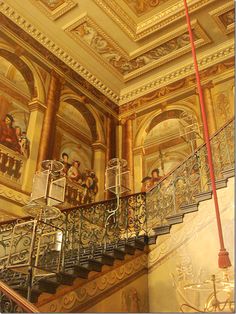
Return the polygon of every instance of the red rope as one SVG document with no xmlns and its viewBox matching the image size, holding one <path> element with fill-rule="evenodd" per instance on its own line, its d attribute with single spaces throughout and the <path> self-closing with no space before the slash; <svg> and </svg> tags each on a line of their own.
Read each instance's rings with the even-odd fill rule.
<svg viewBox="0 0 236 314">
<path fill-rule="evenodd" d="M 207 155 L 210 173 L 210 176 L 213 194 L 218 231 L 219 237 L 220 247 L 219 258 L 218 263 L 220 268 L 226 268 L 232 265 L 230 261 L 229 255 L 224 246 L 224 243 L 221 222 L 219 208 L 218 200 L 217 196 L 215 180 L 214 169 L 213 165 L 211 148 L 210 144 L 209 133 L 206 115 L 204 102 L 200 80 L 200 77 L 198 67 L 194 42 L 188 10 L 188 8 L 186 0 L 182 0 L 184 1 L 185 11 L 189 35 L 191 44 L 192 54 L 194 65 L 198 91 L 200 103 L 202 119 L 203 123 L 204 135 L 207 151 Z"/>
</svg>

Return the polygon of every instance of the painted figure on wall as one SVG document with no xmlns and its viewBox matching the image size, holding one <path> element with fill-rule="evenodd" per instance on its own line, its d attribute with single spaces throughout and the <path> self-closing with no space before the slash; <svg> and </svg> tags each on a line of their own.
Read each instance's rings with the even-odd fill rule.
<svg viewBox="0 0 236 314">
<path fill-rule="evenodd" d="M 16 131 L 16 130 L 13 126 L 14 119 L 13 119 L 12 115 L 8 114 L 6 114 L 0 124 L 0 143 L 6 146 L 11 149 L 20 153 L 21 151 L 17 136 Z"/>
<path fill-rule="evenodd" d="M 98 180 L 94 172 L 95 171 L 90 170 L 86 168 L 83 170 L 80 169 L 81 164 L 79 160 L 74 160 L 69 164 L 70 156 L 65 151 L 61 154 L 62 159 L 61 160 L 62 164 L 63 162 L 64 167 L 61 172 L 61 176 L 66 176 L 68 180 L 67 183 L 67 193 L 66 197 L 68 202 L 76 205 L 79 204 L 84 204 L 91 203 L 95 201 L 95 197 L 98 191 L 98 186 L 97 184 Z M 77 157 L 74 154 L 73 157 Z"/>
<path fill-rule="evenodd" d="M 67 176 L 68 170 L 70 169 L 71 165 L 68 160 L 69 160 L 69 157 L 67 153 L 63 152 L 62 154 L 62 158 L 61 163 L 62 161 L 64 168 L 63 166 L 62 174 L 63 176 Z"/>
<path fill-rule="evenodd" d="M 29 155 L 29 141 L 26 136 L 26 132 L 22 132 L 20 127 L 19 126 L 13 127 L 14 120 L 13 116 L 10 114 L 6 114 L 0 123 L 0 144 L 1 144 L 21 154 L 28 159 Z"/>
<path fill-rule="evenodd" d="M 140 309 L 140 298 L 138 294 L 137 289 L 132 287 L 123 291 L 122 292 L 121 299 L 122 297 L 122 311 L 124 311 L 128 313 L 137 313 L 141 312 Z"/>
<path fill-rule="evenodd" d="M 141 182 L 142 183 L 141 192 L 147 192 L 152 186 L 152 178 L 149 176 L 147 176 L 143 178 Z"/>
<path fill-rule="evenodd" d="M 154 169 L 153 169 L 151 173 L 152 177 L 152 186 L 158 185 L 157 184 L 162 178 L 163 177 L 159 175 L 159 170 L 160 169 L 156 168 Z"/>
<path fill-rule="evenodd" d="M 67 174 L 68 178 L 72 180 L 73 181 L 80 183 L 81 183 L 81 173 L 79 169 L 80 165 L 80 162 L 78 160 L 74 160 L 72 163 L 71 167 L 69 169 Z"/>
<path fill-rule="evenodd" d="M 159 181 L 163 178 L 159 173 L 159 169 L 158 168 L 154 168 L 151 173 L 151 177 L 149 176 L 144 177 L 141 182 L 142 183 L 141 192 L 147 192 L 152 188 L 157 185 Z"/>
</svg>

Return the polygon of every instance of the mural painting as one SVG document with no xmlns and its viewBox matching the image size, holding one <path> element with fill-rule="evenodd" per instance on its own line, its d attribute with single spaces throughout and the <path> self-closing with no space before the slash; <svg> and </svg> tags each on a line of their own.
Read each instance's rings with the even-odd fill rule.
<svg viewBox="0 0 236 314">
<path fill-rule="evenodd" d="M 30 148 L 30 144 L 28 139 L 26 135 L 27 125 L 28 125 L 29 113 L 21 108 L 20 106 L 14 103 L 10 103 L 4 96 L 0 96 L 1 109 L 0 124 L 0 172 L 7 176 L 17 180 L 19 179 L 21 175 L 20 170 L 22 166 L 23 161 L 22 157 L 25 158 L 29 158 Z"/>
<path fill-rule="evenodd" d="M 94 171 L 86 166 L 88 162 L 82 160 L 82 165 L 77 152 L 72 150 L 71 151 L 67 150 L 62 152 L 60 161 L 63 163 L 64 167 L 60 175 L 67 177 L 67 182 L 66 199 L 70 204 L 77 205 L 91 203 L 95 201 L 95 197 L 98 191 L 98 186 L 97 184 L 98 180 L 96 176 Z"/>
<path fill-rule="evenodd" d="M 160 176 L 160 172 L 158 168 L 152 169 L 151 176 L 146 176 L 142 179 L 141 184 L 142 182 L 141 192 L 146 192 L 153 188 L 153 187 L 157 185 L 157 184 L 163 177 L 164 176 Z"/>
</svg>

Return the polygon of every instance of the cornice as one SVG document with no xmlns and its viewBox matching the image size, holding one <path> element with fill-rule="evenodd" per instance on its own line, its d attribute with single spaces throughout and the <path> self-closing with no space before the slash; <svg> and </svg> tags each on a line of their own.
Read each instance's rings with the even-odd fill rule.
<svg viewBox="0 0 236 314">
<path fill-rule="evenodd" d="M 135 23 L 127 13 L 118 5 L 116 1 L 112 0 L 94 0 L 97 4 L 102 9 L 118 24 L 120 28 L 124 30 L 125 32 L 132 40 L 137 41 L 155 32 L 172 23 L 185 15 L 184 6 L 182 2 L 183 1 L 179 1 L 168 8 L 139 23 Z M 189 2 L 189 11 L 190 13 L 206 5 L 215 1 L 216 0 L 193 0 Z"/>
<path fill-rule="evenodd" d="M 124 89 L 119 96 L 101 82 L 81 65 L 58 46 L 50 39 L 21 16 L 3 0 L 0 0 L 0 11 L 3 15 L 2 31 L 11 36 L 14 36 L 14 40 L 21 43 L 23 48 L 27 47 L 32 56 L 44 63 L 50 68 L 54 66 L 59 74 L 63 76 L 69 84 L 87 96 L 100 108 L 107 111 L 117 117 L 118 109 L 118 105 L 123 105 L 158 89 L 190 75 L 194 73 L 194 69 L 192 63 L 179 68 L 127 92 Z M 229 58 L 234 55 L 234 44 L 227 45 L 225 42 L 217 51 L 212 52 L 207 56 L 199 58 L 199 68 L 204 69 Z M 199 0 L 191 2 L 192 9 L 196 9 L 198 6 L 212 2 L 214 0 Z M 20 27 L 21 32 L 17 30 L 14 35 L 14 27 Z M 9 19 L 15 23 L 10 24 Z M 35 43 L 37 40 L 37 46 Z M 16 26 L 11 26 L 16 24 Z"/>
<path fill-rule="evenodd" d="M 32 99 L 32 100 L 28 105 L 29 109 L 31 112 L 34 111 L 42 111 L 40 112 L 45 113 L 46 107 L 45 105 L 40 102 L 40 101 L 36 99 Z"/>
<path fill-rule="evenodd" d="M 65 64 L 69 66 L 72 69 L 93 86 L 99 91 L 113 101 L 118 103 L 119 96 L 99 80 L 90 72 L 86 69 L 76 60 L 72 57 L 45 34 L 40 30 L 36 28 L 33 24 L 29 22 L 23 17 L 13 8 L 3 0 L 0 0 L 0 12 L 12 21 L 23 30 L 38 42 L 49 51 L 53 53 L 53 54 Z M 65 69 L 63 69 L 60 74 L 65 77 Z M 6 28 L 5 22 L 2 27 Z M 52 59 L 54 58 L 48 58 L 48 60 Z"/>
<path fill-rule="evenodd" d="M 156 80 L 153 80 L 146 84 L 122 95 L 121 94 L 119 105 L 123 105 L 129 102 L 138 98 L 138 97 L 146 95 L 148 93 L 153 92 L 157 89 L 177 81 L 181 79 L 191 75 L 195 73 L 194 70 L 194 66 L 192 62 L 189 62 L 188 64 L 157 78 Z M 198 59 L 198 65 L 200 70 L 206 69 L 218 63 L 228 59 L 234 56 L 234 43 L 231 41 L 227 46 L 221 47 L 217 50 L 214 49 L 212 53 L 208 55 Z"/>
</svg>

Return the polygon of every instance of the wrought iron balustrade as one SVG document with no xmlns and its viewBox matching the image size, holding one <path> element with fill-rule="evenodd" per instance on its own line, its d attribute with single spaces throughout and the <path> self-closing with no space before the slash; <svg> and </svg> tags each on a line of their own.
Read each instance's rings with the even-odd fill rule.
<svg viewBox="0 0 236 314">
<path fill-rule="evenodd" d="M 194 204 L 199 193 L 211 191 L 205 144 L 202 145 L 180 165 L 172 171 L 164 178 L 149 193 L 139 193 L 121 197 L 119 209 L 115 211 L 117 199 L 113 199 L 101 202 L 76 206 L 61 210 L 61 215 L 57 218 L 43 223 L 38 227 L 34 247 L 39 247 L 39 250 L 31 249 L 32 255 L 29 260 L 29 249 L 32 243 L 31 230 L 35 220 L 30 218 L 21 219 L 22 231 L 20 227 L 12 240 L 12 232 L 15 225 L 19 224 L 19 220 L 0 223 L 0 278 L 5 282 L 9 281 L 16 285 L 20 282 L 28 282 L 28 274 L 17 272 L 17 267 L 25 262 L 38 269 L 42 269 L 46 272 L 55 274 L 69 271 L 74 265 L 85 266 L 90 259 L 95 259 L 102 254 L 108 254 L 115 248 L 122 250 L 125 245 L 137 240 L 144 239 L 146 235 L 151 234 L 152 228 L 165 225 L 169 216 L 178 215 L 186 205 Z M 211 141 L 216 178 L 217 181 L 223 178 L 223 172 L 234 168 L 234 121 L 232 120 L 212 137 Z M 39 272 L 32 280 L 35 286 L 44 274 Z M 24 222 L 30 220 L 28 231 L 24 229 Z M 9 261 L 15 267 L 6 267 Z M 62 254 L 57 253 L 61 250 Z"/>
<path fill-rule="evenodd" d="M 28 265 L 48 273 L 58 273 L 63 272 L 75 265 L 85 265 L 89 259 L 93 259 L 113 248 L 118 248 L 124 246 L 124 244 L 144 236 L 146 232 L 146 216 L 145 193 L 139 193 L 121 198 L 119 210 L 113 215 L 111 215 L 116 207 L 116 199 L 76 207 L 61 211 L 61 215 L 57 218 L 47 223 L 41 223 L 34 232 L 35 224 L 35 220 L 29 220 L 26 224 L 22 218 L 21 222 L 17 221 L 13 221 L 0 225 L 0 259 L 1 263 L 0 278 L 5 281 L 9 276 L 5 277 L 5 268 L 27 274 Z M 42 272 L 34 272 L 34 285 L 45 274 Z M 64 234 L 63 241 L 57 241 L 57 236 L 60 236 L 60 232 Z M 58 254 L 60 244 L 62 247 L 62 256 Z M 12 232 L 15 225 L 17 227 L 12 237 Z M 33 237 L 35 242 L 32 248 Z M 36 249 L 40 246 L 40 250 Z"/>
<path fill-rule="evenodd" d="M 178 214 L 183 213 L 183 208 L 189 205 L 196 203 L 196 196 L 201 193 L 211 191 L 209 168 L 207 160 L 207 154 L 206 145 L 203 144 L 191 155 L 178 166 L 168 174 L 151 190 L 146 194 L 148 232 L 152 234 L 152 228 L 160 226 L 166 225 L 168 217 Z M 216 181 L 223 179 L 223 172 L 234 168 L 234 119 L 231 119 L 228 123 L 216 132 L 216 134 L 211 137 L 211 145 L 213 160 Z"/>
</svg>

